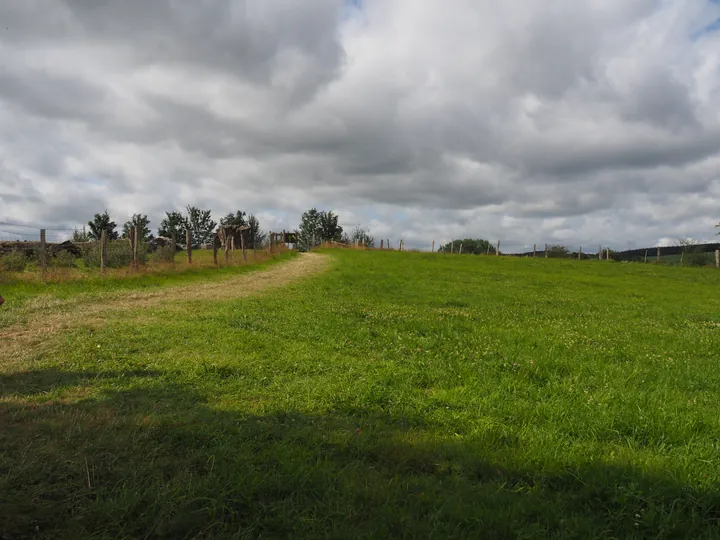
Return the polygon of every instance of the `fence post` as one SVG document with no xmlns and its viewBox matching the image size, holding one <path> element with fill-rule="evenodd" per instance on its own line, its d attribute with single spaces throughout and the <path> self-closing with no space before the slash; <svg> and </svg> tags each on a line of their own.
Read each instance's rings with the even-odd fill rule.
<svg viewBox="0 0 720 540">
<path fill-rule="evenodd" d="M 545 243 L 544 250 L 544 256 L 547 260 L 548 256 L 548 247 L 547 243 Z"/>
<path fill-rule="evenodd" d="M 496 251 L 496 256 L 499 256 L 500 254 L 500 247 L 501 243 L 498 239 Z"/>
<path fill-rule="evenodd" d="M 648 251 L 646 248 L 644 258 L 644 263 L 647 263 L 648 261 Z"/>
<path fill-rule="evenodd" d="M 486 255 L 489 255 L 490 251 L 490 248 L 491 246 L 488 240 L 487 244 Z"/>
<path fill-rule="evenodd" d="M 715 252 L 716 268 L 720 268 L 720 250 L 716 250 Z"/>
<path fill-rule="evenodd" d="M 454 252 L 454 240 L 452 240 L 451 243 L 451 254 L 455 253 Z"/>
<path fill-rule="evenodd" d="M 680 266 L 683 266 L 684 252 L 681 252 Z"/>
<path fill-rule="evenodd" d="M 537 257 L 536 256 L 536 244 L 534 244 L 533 247 L 533 258 Z"/>
<path fill-rule="evenodd" d="M 218 266 L 218 245 L 219 239 L 216 233 L 213 238 L 213 261 L 215 266 Z"/>
<path fill-rule="evenodd" d="M 582 256 L 582 248 L 580 245 L 578 255 L 578 260 L 581 260 Z"/>
<path fill-rule="evenodd" d="M 461 243 L 459 248 L 459 252 L 460 256 L 462 254 L 463 244 L 464 243 Z"/>
<path fill-rule="evenodd" d="M 187 260 L 188 264 L 192 264 L 192 242 L 191 231 L 190 229 L 186 229 L 186 248 Z"/>
<path fill-rule="evenodd" d="M 133 227 L 133 261 L 134 269 L 139 271 L 139 227 Z"/>
<path fill-rule="evenodd" d="M 240 235 L 241 244 L 241 248 L 243 256 L 244 262 L 247 262 L 247 258 L 244 241 L 244 231 L 241 231 L 241 237 Z"/>
<path fill-rule="evenodd" d="M 388 238 L 386 244 L 388 250 L 391 250 L 390 241 Z"/>
<path fill-rule="evenodd" d="M 104 273 L 105 269 L 107 254 L 107 230 L 102 230 L 101 234 L 100 257 L 100 263 L 101 273 Z"/>
<path fill-rule="evenodd" d="M 600 244 L 598 247 L 598 254 L 599 260 L 602 260 L 602 248 Z"/>
<path fill-rule="evenodd" d="M 661 250 L 660 246 L 658 246 L 657 251 L 657 264 L 659 264 L 661 260 Z"/>
<path fill-rule="evenodd" d="M 47 261 L 46 238 L 46 230 L 41 228 L 40 233 L 40 258 L 42 273 L 42 277 L 44 281 L 46 274 Z"/>
<path fill-rule="evenodd" d="M 432 242 L 431 252 L 434 253 L 435 243 L 434 239 Z"/>
<path fill-rule="evenodd" d="M 606 260 L 610 260 L 609 252 L 609 248 L 606 248 Z"/>
<path fill-rule="evenodd" d="M 380 249 L 382 249 L 380 250 L 384 249 L 384 241 L 385 240 L 381 239 Z"/>
</svg>

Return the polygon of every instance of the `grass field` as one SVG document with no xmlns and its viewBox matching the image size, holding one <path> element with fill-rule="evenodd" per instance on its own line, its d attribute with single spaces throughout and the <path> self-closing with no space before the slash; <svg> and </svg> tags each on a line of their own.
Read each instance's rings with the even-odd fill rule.
<svg viewBox="0 0 720 540">
<path fill-rule="evenodd" d="M 720 537 L 720 302 L 718 270 L 626 264 L 347 250 L 305 255 L 273 267 L 279 275 L 299 262 L 325 257 L 311 272 L 267 293 L 236 298 L 197 297 L 101 311 L 96 316 L 77 318 L 64 331 L 27 345 L 21 357 L 0 359 L 0 527 L 9 538 L 715 538 Z"/>
</svg>

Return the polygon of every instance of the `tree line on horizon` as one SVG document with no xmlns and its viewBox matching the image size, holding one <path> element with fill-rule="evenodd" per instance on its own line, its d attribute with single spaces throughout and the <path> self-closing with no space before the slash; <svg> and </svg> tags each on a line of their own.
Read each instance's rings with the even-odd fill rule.
<svg viewBox="0 0 720 540">
<path fill-rule="evenodd" d="M 361 243 L 368 247 L 374 247 L 375 241 L 367 229 L 358 225 L 348 233 L 339 224 L 339 215 L 331 211 L 320 211 L 315 208 L 311 208 L 302 214 L 301 221 L 298 227 L 294 232 L 297 239 L 297 247 L 302 250 L 307 250 L 324 242 Z M 175 238 L 178 244 L 184 244 L 186 231 L 190 229 L 192 246 L 209 245 L 217 231 L 218 223 L 212 219 L 211 210 L 202 209 L 195 206 L 187 206 L 185 213 L 176 211 L 166 212 L 157 230 L 157 237 Z M 91 221 L 81 230 L 75 230 L 71 241 L 80 243 L 99 240 L 104 230 L 109 241 L 122 238 L 129 238 L 131 229 L 137 228 L 140 242 L 148 242 L 155 238 L 150 227 L 150 221 L 146 214 L 135 213 L 118 232 L 118 226 L 107 210 L 101 213 L 96 213 Z M 220 218 L 219 226 L 249 226 L 249 245 L 261 247 L 267 242 L 268 234 L 261 229 L 259 220 L 255 214 L 240 210 Z"/>
</svg>

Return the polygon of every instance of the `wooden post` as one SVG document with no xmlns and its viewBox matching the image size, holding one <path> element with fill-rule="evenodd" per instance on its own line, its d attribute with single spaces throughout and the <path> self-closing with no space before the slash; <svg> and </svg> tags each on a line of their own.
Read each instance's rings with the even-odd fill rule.
<svg viewBox="0 0 720 540">
<path fill-rule="evenodd" d="M 533 247 L 533 258 L 537 257 L 536 256 L 536 244 L 534 244 Z"/>
<path fill-rule="evenodd" d="M 42 274 L 42 278 L 45 279 L 46 275 L 47 260 L 46 237 L 46 230 L 41 228 L 40 233 L 40 259 Z"/>
<path fill-rule="evenodd" d="M 455 253 L 454 252 L 454 240 L 452 240 L 451 243 L 451 254 Z"/>
<path fill-rule="evenodd" d="M 545 243 L 544 256 L 547 260 L 548 256 L 548 247 L 547 243 Z"/>
<path fill-rule="evenodd" d="M 219 239 L 216 233 L 213 238 L 213 257 L 214 265 L 218 267 L 218 249 Z"/>
<path fill-rule="evenodd" d="M 610 248 L 606 248 L 606 260 L 610 260 L 609 249 Z"/>
<path fill-rule="evenodd" d="M 681 252 L 680 266 L 683 266 L 684 252 Z"/>
<path fill-rule="evenodd" d="M 644 262 L 647 263 L 648 261 L 648 251 L 646 248 L 644 258 Z"/>
<path fill-rule="evenodd" d="M 386 243 L 387 249 L 391 250 L 390 241 L 388 238 Z"/>
<path fill-rule="evenodd" d="M 491 247 L 489 242 L 489 240 L 487 244 L 486 255 L 489 255 L 490 251 L 490 247 Z"/>
<path fill-rule="evenodd" d="M 136 271 L 139 270 L 139 227 L 134 227 L 132 232 L 133 238 L 133 266 Z"/>
<path fill-rule="evenodd" d="M 229 258 L 230 242 L 229 238 L 226 237 L 224 249 L 225 263 L 226 267 L 229 263 Z"/>
<path fill-rule="evenodd" d="M 462 253 L 463 245 L 462 241 L 459 247 L 459 252 L 457 252 L 461 255 Z"/>
<path fill-rule="evenodd" d="M 581 260 L 582 256 L 582 248 L 580 245 L 578 255 L 578 260 Z"/>
<path fill-rule="evenodd" d="M 105 269 L 107 254 L 107 231 L 103 229 L 101 233 L 100 250 L 100 264 L 101 272 L 104 273 Z"/>
<path fill-rule="evenodd" d="M 190 229 L 186 229 L 186 248 L 187 260 L 188 264 L 192 264 L 192 242 L 191 231 Z"/>
<path fill-rule="evenodd" d="M 244 241 L 244 231 L 241 231 L 241 237 L 240 235 L 241 244 L 241 248 L 243 256 L 244 262 L 247 262 L 247 258 Z"/>
<path fill-rule="evenodd" d="M 432 242 L 431 252 L 434 253 L 435 243 L 434 239 Z"/>
<path fill-rule="evenodd" d="M 177 250 L 176 241 L 176 236 L 174 232 L 173 231 L 171 238 L 171 245 L 170 243 L 171 251 L 173 256 L 172 263 L 174 266 L 175 262 L 175 255 Z"/>
<path fill-rule="evenodd" d="M 720 268 L 720 250 L 716 250 L 715 252 L 716 268 Z"/>
<path fill-rule="evenodd" d="M 498 239 L 496 251 L 496 256 L 499 256 L 500 254 L 500 245 L 501 243 Z"/>
<path fill-rule="evenodd" d="M 660 264 L 661 258 L 661 250 L 660 246 L 658 246 L 657 251 L 657 264 Z"/>
<path fill-rule="evenodd" d="M 380 250 L 384 249 L 384 241 L 385 240 L 381 239 L 380 249 L 382 249 Z"/>
<path fill-rule="evenodd" d="M 602 259 L 602 248 L 599 244 L 598 251 L 598 256 L 601 261 Z"/>
</svg>

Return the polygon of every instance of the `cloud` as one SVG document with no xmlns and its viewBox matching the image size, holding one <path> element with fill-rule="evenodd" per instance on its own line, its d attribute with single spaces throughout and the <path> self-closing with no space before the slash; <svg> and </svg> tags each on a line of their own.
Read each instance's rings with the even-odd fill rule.
<svg viewBox="0 0 720 540">
<path fill-rule="evenodd" d="M 368 224 L 378 238 L 405 239 L 407 246 L 424 247 L 463 235 L 502 240 L 506 250 L 559 241 L 572 245 L 650 246 L 662 238 L 712 236 L 720 205 L 720 33 L 711 31 L 720 9 L 716 2 L 672 0 L 558 2 L 457 0 L 451 9 L 442 1 L 366 0 L 357 3 L 344 0 L 203 0 L 196 2 L 159 1 L 28 0 L 0 5 L 0 220 L 68 227 L 78 226 L 106 207 L 118 223 L 141 211 L 157 225 L 164 211 L 195 204 L 211 207 L 216 217 L 239 208 L 260 214 L 266 228 L 294 228 L 303 210 L 315 206 L 339 211 L 344 225 Z"/>
</svg>

